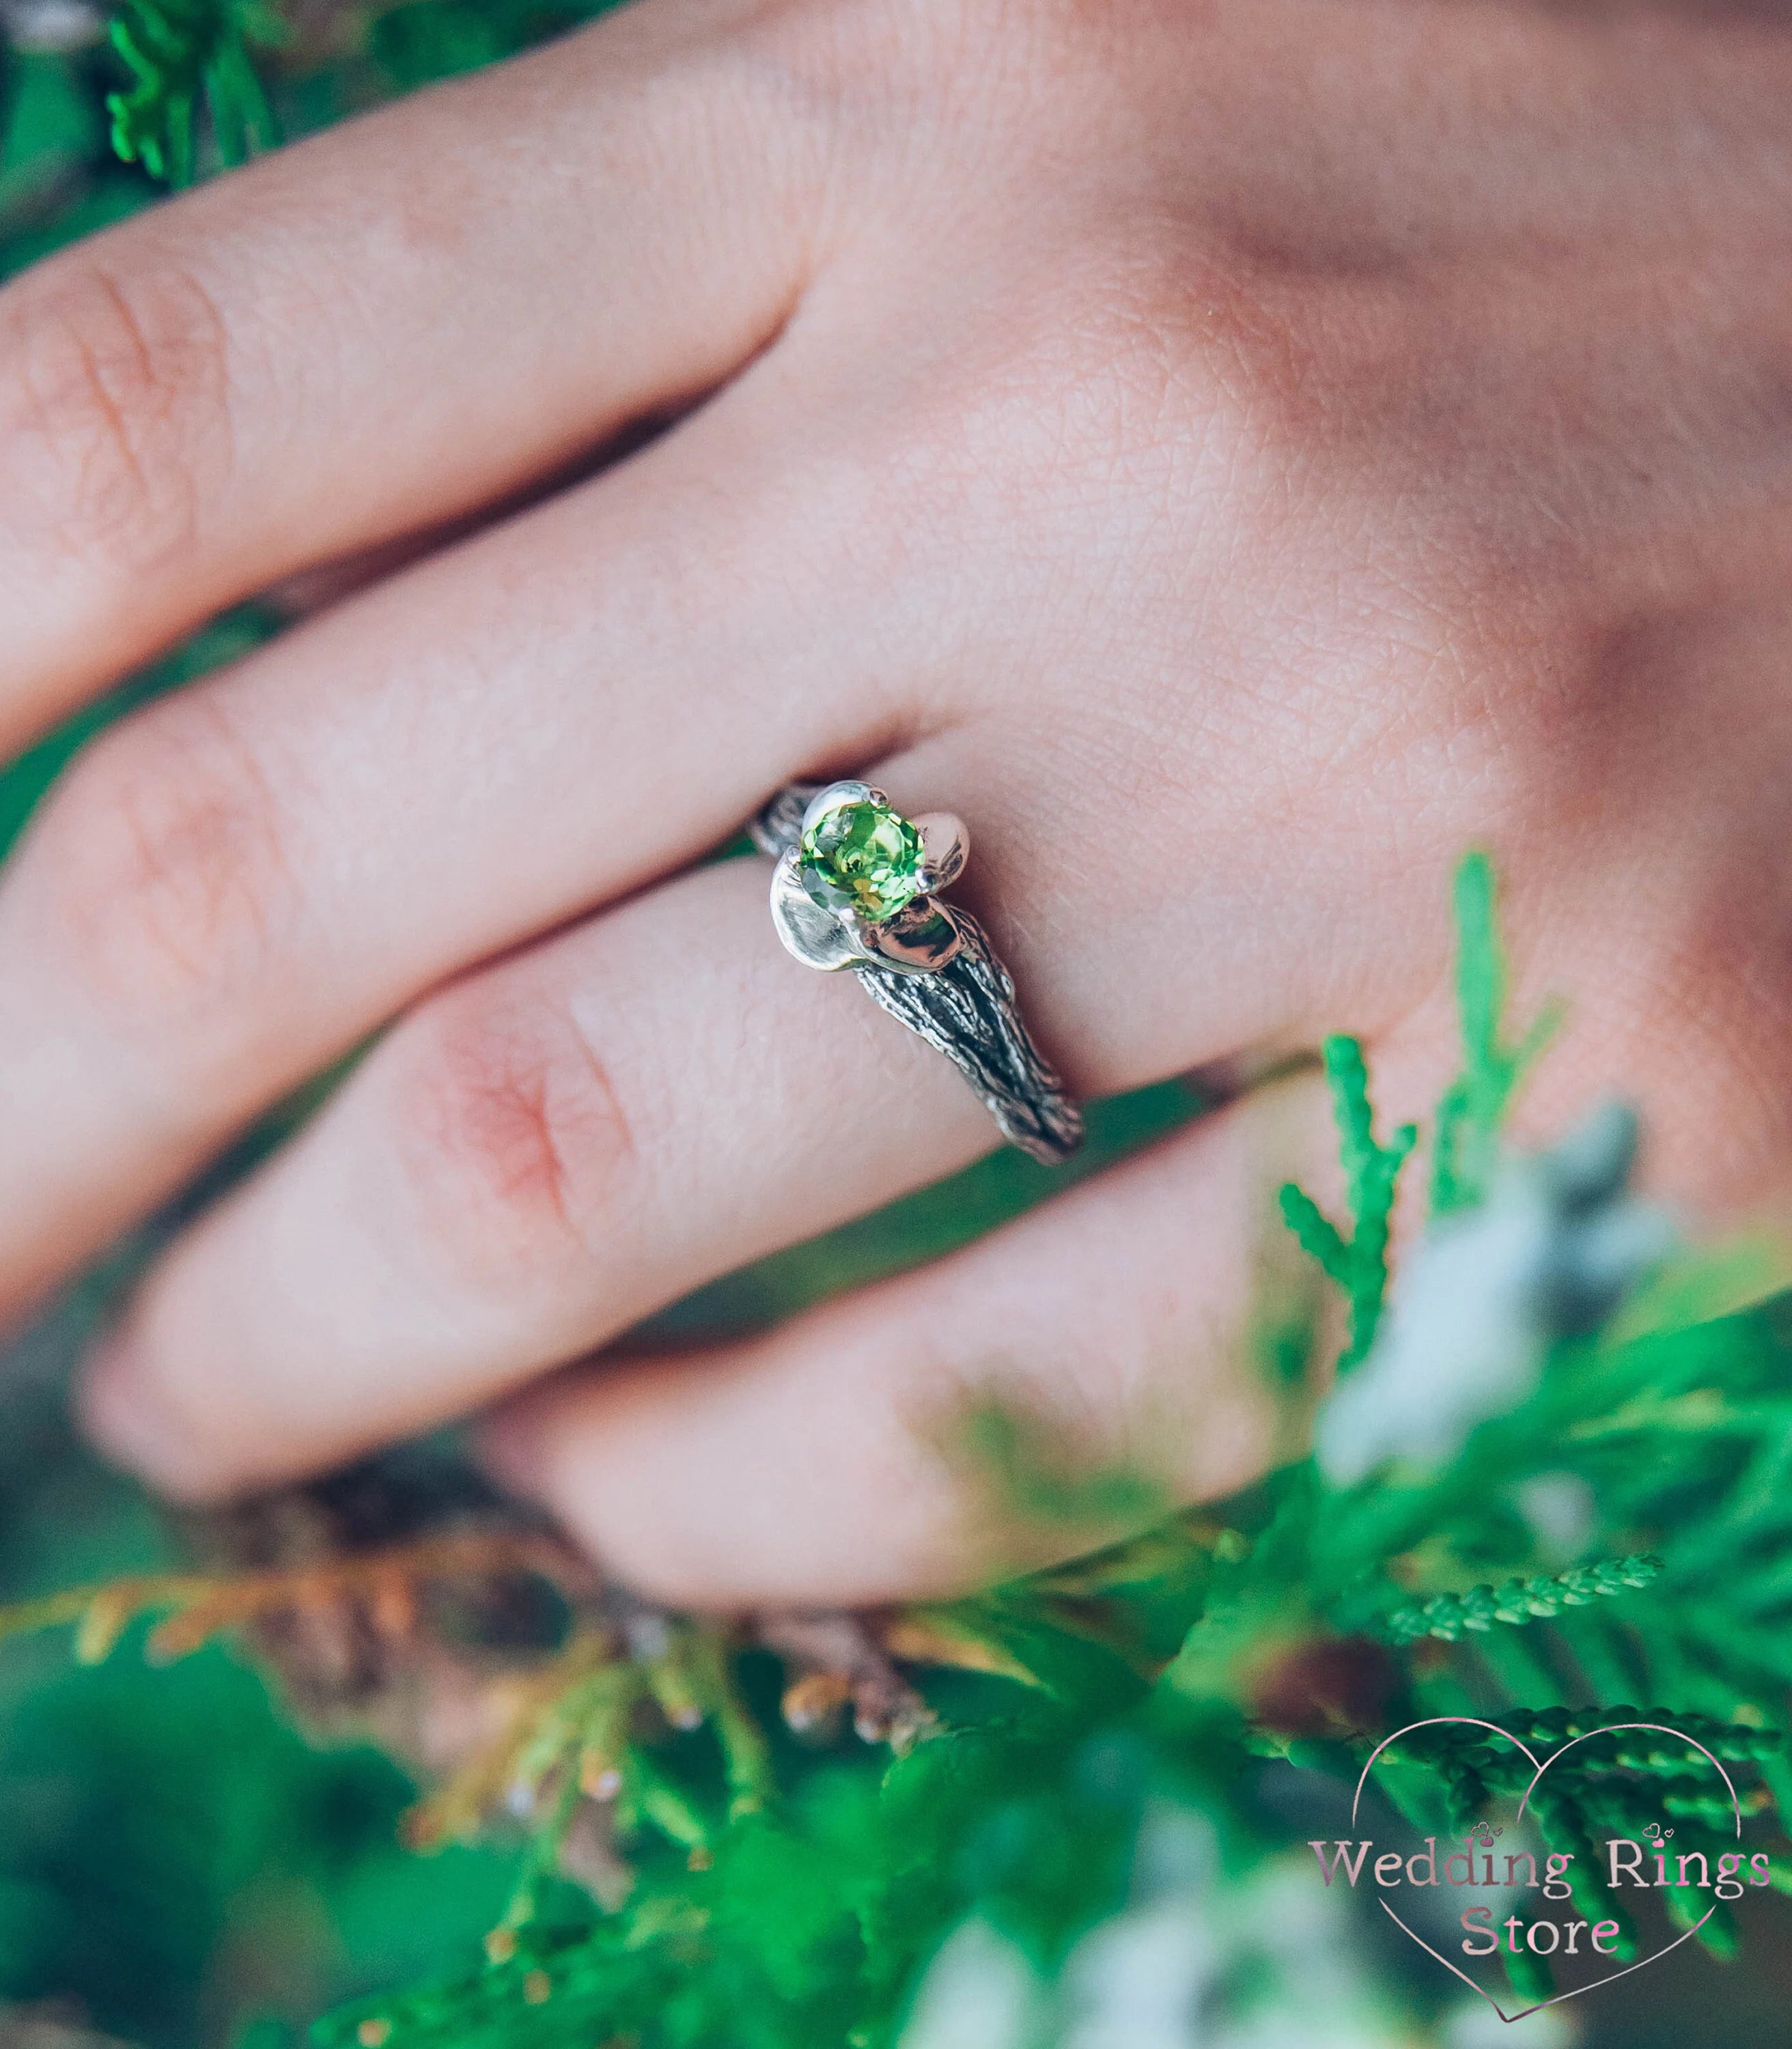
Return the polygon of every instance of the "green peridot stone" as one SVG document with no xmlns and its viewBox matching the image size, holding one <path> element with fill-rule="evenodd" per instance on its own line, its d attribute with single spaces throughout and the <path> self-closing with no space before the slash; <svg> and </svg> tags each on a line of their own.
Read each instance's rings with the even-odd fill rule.
<svg viewBox="0 0 1792 2049">
<path fill-rule="evenodd" d="M 913 825 L 889 807 L 866 800 L 842 805 L 825 814 L 803 837 L 799 847 L 799 876 L 806 892 L 816 903 L 834 910 L 852 910 L 874 924 L 888 920 L 922 892 L 923 850 L 919 834 Z"/>
</svg>

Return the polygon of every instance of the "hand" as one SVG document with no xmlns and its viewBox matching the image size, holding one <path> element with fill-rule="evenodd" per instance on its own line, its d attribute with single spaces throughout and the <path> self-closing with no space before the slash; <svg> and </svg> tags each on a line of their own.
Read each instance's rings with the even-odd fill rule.
<svg viewBox="0 0 1792 2049">
<path fill-rule="evenodd" d="M 958 811 L 977 845 L 964 895 L 990 923 L 1041 1039 L 1083 1095 L 1362 1032 L 1395 1115 L 1421 1106 L 1450 1064 L 1444 884 L 1467 843 L 1494 848 L 1530 986 L 1572 991 L 1574 1021 L 1533 1103 L 1543 1125 L 1621 1082 L 1652 1116 L 1658 1185 L 1702 1206 L 1779 1198 L 1792 1121 L 1792 298 L 1785 288 L 1792 29 L 1767 11 L 1440 0 L 651 0 L 565 43 L 311 142 L 52 260 L 0 295 L 6 733 L 19 741 L 217 606 L 307 569 L 489 516 L 91 747 L 41 816 L 0 892 L 0 1286 L 19 1305 L 177 1184 L 258 1109 L 389 1019 L 394 1027 L 310 1129 L 173 1248 L 84 1390 L 99 1442 L 171 1491 L 198 1498 L 276 1479 L 494 1402 L 492 1455 L 627 1578 L 681 1600 L 868 1599 L 962 1584 L 986 1554 L 973 1497 L 935 1452 L 935 1421 L 970 1386 L 1046 1403 L 1109 1446 L 1168 1447 L 1190 1497 L 1249 1477 L 1269 1427 L 1236 1341 L 1279 1153 L 1319 1144 L 1312 1087 L 1260 1092 L 958 1257 L 704 1358 L 601 1362 L 528 1386 L 700 1281 L 949 1171 L 991 1144 L 993 1129 L 950 1066 L 772 936 L 763 864 L 688 865 L 792 775 L 865 773 L 908 811 Z M 517 499 L 644 421 L 677 422 L 632 456 L 515 510 Z"/>
</svg>

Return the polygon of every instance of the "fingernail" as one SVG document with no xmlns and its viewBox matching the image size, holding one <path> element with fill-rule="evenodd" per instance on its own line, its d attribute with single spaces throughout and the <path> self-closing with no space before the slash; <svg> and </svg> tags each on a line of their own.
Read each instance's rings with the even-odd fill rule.
<svg viewBox="0 0 1792 2049">
<path fill-rule="evenodd" d="M 193 1462 L 190 1433 L 159 1394 L 128 1340 L 116 1336 L 104 1341 L 91 1355 L 74 1394 L 76 1418 L 84 1434 L 107 1460 L 159 1487 L 177 1490 L 192 1477 Z"/>
</svg>

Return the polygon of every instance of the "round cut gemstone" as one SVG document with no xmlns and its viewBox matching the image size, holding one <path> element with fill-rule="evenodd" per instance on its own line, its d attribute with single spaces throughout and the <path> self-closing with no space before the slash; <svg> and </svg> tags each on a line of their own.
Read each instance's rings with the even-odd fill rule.
<svg viewBox="0 0 1792 2049">
<path fill-rule="evenodd" d="M 842 805 L 824 814 L 803 836 L 799 850 L 800 880 L 813 900 L 830 909 L 853 911 L 873 923 L 887 920 L 922 892 L 923 850 L 919 834 L 913 825 L 888 807 L 867 800 Z"/>
</svg>

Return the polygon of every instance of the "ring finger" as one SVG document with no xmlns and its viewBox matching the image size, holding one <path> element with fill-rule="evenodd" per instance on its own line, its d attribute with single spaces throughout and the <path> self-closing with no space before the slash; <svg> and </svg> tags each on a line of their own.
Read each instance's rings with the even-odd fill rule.
<svg viewBox="0 0 1792 2049">
<path fill-rule="evenodd" d="M 171 1490 L 197 1496 L 299 1473 L 473 1407 L 539 1369 L 585 1351 L 701 1281 L 943 1174 L 987 1149 L 994 1135 L 984 1110 L 948 1063 L 869 1004 L 851 975 L 814 975 L 785 956 L 768 927 L 764 865 L 743 861 L 687 876 L 442 993 L 395 1029 L 321 1115 L 270 1167 L 192 1230 L 149 1281 L 88 1386 L 87 1407 L 101 1441 Z"/>
<path fill-rule="evenodd" d="M 793 763 L 877 748 L 901 706 L 849 703 L 848 635 L 864 618 L 822 600 L 829 575 L 825 487 L 791 488 L 786 440 L 764 428 L 753 378 L 622 469 L 429 560 L 292 633 L 235 671 L 155 706 L 101 737 L 51 799 L 0 888 L 0 1300 L 17 1305 L 177 1183 L 243 1120 L 446 976 L 691 859 L 729 830 Z"/>
</svg>

